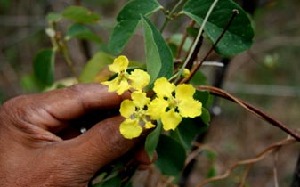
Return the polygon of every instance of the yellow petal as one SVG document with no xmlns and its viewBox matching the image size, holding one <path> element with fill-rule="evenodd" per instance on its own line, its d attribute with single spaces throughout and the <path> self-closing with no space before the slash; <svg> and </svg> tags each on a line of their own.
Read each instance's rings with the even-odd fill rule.
<svg viewBox="0 0 300 187">
<path fill-rule="evenodd" d="M 121 103 L 120 107 L 120 111 L 119 109 L 121 116 L 122 116 L 126 118 L 130 118 L 131 116 L 135 111 L 135 106 L 133 102 L 129 100 L 125 100 Z"/>
<path fill-rule="evenodd" d="M 117 93 L 120 95 L 124 93 L 125 91 L 129 90 L 131 86 L 129 85 L 126 79 L 127 78 L 122 78 L 122 79 L 117 86 Z"/>
<path fill-rule="evenodd" d="M 183 85 L 178 85 L 175 90 L 175 96 L 176 100 L 180 100 L 193 99 L 193 94 L 195 93 L 195 89 L 192 85 L 182 84 Z"/>
<path fill-rule="evenodd" d="M 121 123 L 119 128 L 120 132 L 124 137 L 128 139 L 132 139 L 141 135 L 142 131 L 142 127 L 137 124 L 139 123 L 135 120 L 127 119 L 125 121 Z"/>
<path fill-rule="evenodd" d="M 134 89 L 138 91 L 142 91 L 143 88 L 149 84 L 150 80 L 150 75 L 146 72 L 140 69 L 136 69 L 129 75 L 129 79 L 132 81 L 131 84 Z"/>
<path fill-rule="evenodd" d="M 160 77 L 162 78 L 159 78 L 155 81 L 153 90 L 158 96 L 159 97 L 172 97 L 172 93 L 173 93 L 175 89 L 175 85 L 169 82 L 165 77 Z"/>
<path fill-rule="evenodd" d="M 143 109 L 145 105 L 147 105 L 150 101 L 150 97 L 149 99 L 146 95 L 146 93 L 135 92 L 131 94 L 131 96 L 135 105 L 136 106 L 140 108 L 141 109 Z"/>
<path fill-rule="evenodd" d="M 186 100 L 179 102 L 178 107 L 178 109 L 182 117 L 187 118 L 193 118 L 201 115 L 202 111 L 202 103 L 193 99 L 188 99 L 190 100 Z"/>
<path fill-rule="evenodd" d="M 180 123 L 182 119 L 180 115 L 176 112 L 174 110 L 170 110 L 166 112 L 161 115 L 161 119 L 163 126 L 164 130 L 168 131 L 169 130 L 174 130 Z"/>
<path fill-rule="evenodd" d="M 155 125 L 154 125 L 149 121 L 148 120 L 145 124 L 145 128 L 148 129 L 155 127 Z"/>
<path fill-rule="evenodd" d="M 168 107 L 168 102 L 162 98 L 157 98 L 150 102 L 150 105 L 149 103 L 147 113 L 151 118 L 152 119 L 156 120 L 160 118 L 162 113 L 166 112 L 166 108 Z"/>
<path fill-rule="evenodd" d="M 108 91 L 110 92 L 114 92 L 118 90 L 119 85 L 118 81 L 118 77 L 114 78 L 114 79 L 110 81 L 106 81 L 101 83 L 103 85 L 105 85 L 109 86 L 109 90 Z"/>
<path fill-rule="evenodd" d="M 126 69 L 128 66 L 129 62 L 126 56 L 122 55 L 120 56 L 119 56 L 114 60 L 113 64 L 109 65 L 109 70 L 116 73 L 120 73 L 122 71 L 126 70 Z"/>
</svg>

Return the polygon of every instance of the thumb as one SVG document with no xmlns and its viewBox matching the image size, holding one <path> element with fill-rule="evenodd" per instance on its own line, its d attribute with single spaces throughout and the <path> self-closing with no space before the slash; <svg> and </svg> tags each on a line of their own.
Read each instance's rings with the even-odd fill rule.
<svg viewBox="0 0 300 187">
<path fill-rule="evenodd" d="M 115 117 L 104 120 L 91 128 L 85 133 L 73 139 L 63 142 L 67 146 L 65 150 L 67 151 L 68 159 L 76 165 L 77 164 L 76 168 L 81 170 L 83 172 L 87 172 L 93 174 L 99 170 L 102 167 L 108 164 L 112 161 L 126 153 L 129 150 L 136 144 L 137 140 L 129 140 L 124 138 L 119 132 L 119 127 L 120 123 L 124 120 L 122 117 Z"/>
</svg>

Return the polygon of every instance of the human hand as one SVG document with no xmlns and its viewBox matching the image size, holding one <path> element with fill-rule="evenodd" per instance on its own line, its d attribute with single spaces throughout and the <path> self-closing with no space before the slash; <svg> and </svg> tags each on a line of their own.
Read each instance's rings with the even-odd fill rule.
<svg viewBox="0 0 300 187">
<path fill-rule="evenodd" d="M 67 186 L 77 187 L 86 186 L 91 178 L 99 169 L 125 153 L 135 145 L 135 141 L 124 139 L 119 133 L 118 128 L 123 119 L 120 117 L 115 117 L 103 120 L 83 134 L 75 132 L 71 122 L 75 119 L 83 116 L 90 111 L 101 110 L 108 110 L 117 109 L 124 98 L 114 93 L 108 93 L 106 87 L 99 85 L 79 85 L 57 90 L 46 93 L 20 96 L 6 102 L 0 109 L 0 186 L 56 186 L 54 187 Z M 145 161 L 146 159 L 143 154 L 137 154 Z"/>
</svg>

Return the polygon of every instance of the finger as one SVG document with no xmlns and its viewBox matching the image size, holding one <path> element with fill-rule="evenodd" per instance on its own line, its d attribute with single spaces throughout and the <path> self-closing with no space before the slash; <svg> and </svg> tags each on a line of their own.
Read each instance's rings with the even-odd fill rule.
<svg viewBox="0 0 300 187">
<path fill-rule="evenodd" d="M 104 115 L 105 111 L 110 111 L 110 109 L 117 108 L 125 96 L 120 96 L 115 93 L 109 93 L 106 86 L 104 86 L 97 84 L 83 84 L 56 90 L 49 92 L 41 94 L 29 95 L 25 97 L 20 97 L 10 102 L 13 105 L 17 105 L 20 107 L 10 107 L 13 108 L 19 108 L 24 111 L 22 117 L 26 121 L 41 127 L 45 129 L 55 133 L 68 124 L 67 122 L 73 119 L 80 117 L 88 112 L 92 110 L 101 110 L 98 115 Z"/>
<path fill-rule="evenodd" d="M 142 148 L 138 149 L 135 153 L 134 158 L 138 161 L 140 165 L 151 165 L 156 159 L 157 161 L 157 154 L 155 151 L 154 154 L 153 153 L 152 158 L 150 158 L 148 154 L 144 148 Z"/>
<path fill-rule="evenodd" d="M 118 107 L 123 98 L 115 93 L 109 93 L 106 86 L 104 86 L 97 84 L 84 84 L 80 85 L 77 85 L 39 95 L 38 96 L 37 101 L 43 105 L 45 110 L 52 115 L 55 119 L 67 120 L 76 118 L 81 116 L 88 111 L 98 109 L 110 109 Z"/>
<path fill-rule="evenodd" d="M 134 146 L 137 140 L 129 140 L 124 138 L 119 132 L 119 124 L 123 121 L 123 117 L 116 117 L 107 119 L 96 125 L 89 130 L 85 133 L 71 140 L 63 142 L 58 146 L 67 154 L 68 162 L 76 163 L 78 167 L 80 167 L 82 171 L 86 171 L 92 175 L 96 172 L 102 167 L 108 164 L 112 161 L 124 154 Z"/>
</svg>

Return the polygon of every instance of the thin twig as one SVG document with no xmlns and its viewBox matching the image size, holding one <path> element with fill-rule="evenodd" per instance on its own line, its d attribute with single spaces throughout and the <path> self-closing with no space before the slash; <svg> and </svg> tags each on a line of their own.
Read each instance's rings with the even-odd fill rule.
<svg viewBox="0 0 300 187">
<path fill-rule="evenodd" d="M 170 20 L 172 20 L 172 16 L 173 17 L 175 12 L 179 6 L 183 3 L 183 0 L 179 0 L 174 6 L 172 10 L 168 13 L 166 11 L 166 17 L 162 27 L 161 26 L 160 32 L 162 33 L 166 27 Z"/>
<path fill-rule="evenodd" d="M 179 71 L 179 73 L 177 79 L 173 82 L 178 83 L 180 81 L 181 75 L 183 71 L 186 67 L 187 65 L 190 61 L 195 50 L 197 45 L 198 45 L 200 39 L 201 39 L 203 32 L 205 26 L 208 20 L 208 19 L 216 5 L 218 1 L 219 0 L 214 0 L 214 1 L 207 12 L 205 18 L 202 23 L 198 32 L 198 34 L 195 41 L 194 42 L 190 51 L 182 66 L 182 67 Z"/>
<path fill-rule="evenodd" d="M 271 117 L 262 111 L 251 105 L 235 97 L 223 90 L 212 86 L 197 86 L 197 89 L 200 90 L 204 91 L 208 91 L 211 93 L 226 99 L 234 102 L 238 104 L 255 115 L 263 119 L 267 122 L 276 127 L 280 128 L 281 130 L 295 138 L 298 141 L 300 141 L 300 136 L 296 130 L 293 130 L 289 128 L 285 125 Z"/>
<path fill-rule="evenodd" d="M 246 167 L 246 168 L 242 176 L 241 177 L 239 187 L 245 187 L 246 179 L 250 170 L 253 165 L 254 164 L 248 164 Z"/>
<path fill-rule="evenodd" d="M 60 45 L 61 49 L 61 50 L 64 60 L 65 58 L 66 63 L 68 66 L 70 70 L 74 77 L 76 77 L 78 80 L 78 74 L 75 68 L 73 61 L 72 61 L 70 56 L 68 47 L 66 43 L 64 42 L 62 42 L 61 47 Z"/>
<path fill-rule="evenodd" d="M 233 11 L 232 9 L 232 13 L 231 17 L 226 25 L 223 30 L 221 34 L 217 39 L 216 41 L 209 50 L 206 54 L 204 58 L 199 63 L 195 65 L 191 71 L 191 72 L 190 76 L 182 80 L 180 84 L 182 84 L 190 81 L 190 80 L 199 69 L 204 61 L 206 61 L 209 56 L 215 49 L 218 44 L 223 37 L 224 35 L 231 25 L 234 19 L 239 13 L 240 12 L 236 9 L 234 9 Z"/>
<path fill-rule="evenodd" d="M 243 160 L 233 163 L 222 175 L 218 175 L 214 177 L 207 179 L 201 182 L 197 185 L 195 186 L 200 187 L 201 187 L 211 182 L 213 182 L 221 180 L 227 178 L 236 167 L 243 165 L 247 165 L 255 163 L 262 160 L 268 155 L 279 148 L 283 146 L 291 144 L 296 142 L 296 140 L 292 138 L 288 138 L 281 141 L 274 143 L 255 156 L 254 158 Z"/>
<path fill-rule="evenodd" d="M 278 148 L 273 154 L 273 175 L 274 183 L 274 187 L 279 187 L 278 174 L 277 165 L 279 153 L 279 149 L 281 148 Z"/>
</svg>

